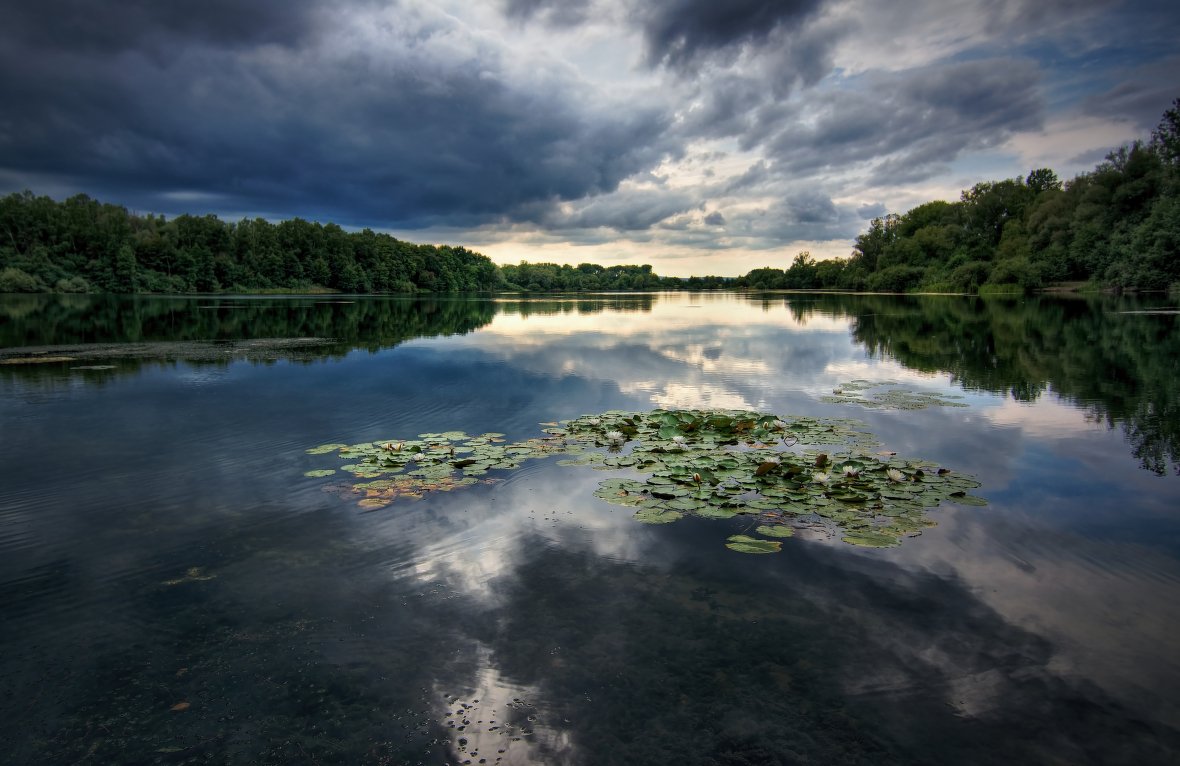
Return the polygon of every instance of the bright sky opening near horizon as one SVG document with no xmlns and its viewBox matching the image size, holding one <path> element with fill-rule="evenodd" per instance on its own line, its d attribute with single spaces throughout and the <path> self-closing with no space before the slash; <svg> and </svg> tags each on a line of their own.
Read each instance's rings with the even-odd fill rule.
<svg viewBox="0 0 1180 766">
<path fill-rule="evenodd" d="M 957 199 L 964 188 L 1050 166 L 1063 180 L 1090 169 L 1113 148 L 1149 134 L 1180 91 L 1180 4 L 1172 0 L 916 0 L 899 4 L 858 0 L 271 0 L 40 0 L 0 0 L 0 193 L 28 190 L 60 199 L 79 192 L 144 213 L 306 219 L 389 232 L 408 241 L 465 245 L 499 262 L 650 264 L 659 275 L 737 275 L 762 266 L 786 267 L 802 249 L 818 258 L 845 257 L 871 218 L 935 199 Z"/>
</svg>

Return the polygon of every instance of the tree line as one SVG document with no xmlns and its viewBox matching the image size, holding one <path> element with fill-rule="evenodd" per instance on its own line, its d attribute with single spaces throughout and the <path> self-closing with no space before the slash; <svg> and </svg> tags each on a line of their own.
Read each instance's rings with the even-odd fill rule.
<svg viewBox="0 0 1180 766">
<path fill-rule="evenodd" d="M 1144 290 L 1180 289 L 1180 107 L 1178 98 L 1149 138 L 1114 150 L 1095 169 L 1063 183 L 1050 168 L 1033 169 L 1026 177 L 978 183 L 954 202 L 931 201 L 904 213 L 877 217 L 856 240 L 850 258 L 816 261 L 808 252 L 799 253 L 788 268 L 759 268 L 735 279 L 716 276 L 660 277 L 650 266 L 528 263 L 498 267 L 485 256 L 461 247 L 412 244 L 366 228 L 358 233 L 297 218 L 276 223 L 259 218 L 229 224 L 213 216 L 135 214 L 80 194 L 60 202 L 27 191 L 0 198 L 0 292 L 190 293 L 327 292 L 364 293 L 456 292 L 513 289 L 532 291 L 625 291 L 727 289 L 827 289 L 884 292 L 1028 292 L 1058 282 L 1081 281 L 1104 287 Z"/>
<path fill-rule="evenodd" d="M 754 288 L 821 288 L 883 292 L 931 291 L 996 292 L 1032 291 L 1057 282 L 1084 281 L 1100 287 L 1141 290 L 1180 289 L 1180 101 L 1176 100 L 1148 141 L 1137 141 L 1111 152 L 1094 170 L 1063 183 L 1050 168 L 1033 169 L 1026 177 L 979 183 L 962 193 L 958 202 L 934 201 L 920 205 L 902 215 L 892 214 L 874 219 L 867 231 L 857 237 L 850 258 L 816 262 L 806 253 L 799 254 L 788 269 L 756 269 L 738 280 L 738 286 Z"/>
<path fill-rule="evenodd" d="M 338 292 L 353 293 L 481 291 L 503 287 L 500 269 L 487 257 L 464 248 L 409 243 L 369 229 L 351 233 L 332 223 L 324 225 L 296 218 L 275 223 L 259 218 L 229 224 L 212 215 L 166 217 L 130 213 L 126 208 L 77 195 L 60 202 L 25 191 L 0 200 L 0 292 L 188 293 L 193 292 Z"/>
</svg>

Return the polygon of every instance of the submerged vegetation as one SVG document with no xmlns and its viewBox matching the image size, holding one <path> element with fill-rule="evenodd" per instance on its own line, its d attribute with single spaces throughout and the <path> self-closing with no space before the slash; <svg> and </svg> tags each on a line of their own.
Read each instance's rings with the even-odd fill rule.
<svg viewBox="0 0 1180 766">
<path fill-rule="evenodd" d="M 459 431 L 422 434 L 415 438 L 346 445 L 328 444 L 308 450 L 309 455 L 337 454 L 349 462 L 338 469 L 361 480 L 346 489 L 362 496 L 358 504 L 367 510 L 385 507 L 400 497 L 420 497 L 427 492 L 452 490 L 485 481 L 490 471 L 516 469 L 523 461 L 554 455 L 567 456 L 559 463 L 641 474 L 643 478 L 612 478 L 601 481 L 594 495 L 610 503 L 635 509 L 635 520 L 650 524 L 670 523 L 687 516 L 715 519 L 748 518 L 755 536 L 731 535 L 726 547 L 739 552 L 763 553 L 779 551 L 782 540 L 801 528 L 839 537 L 849 545 L 888 548 L 934 524 L 924 511 L 945 501 L 981 506 L 984 501 L 967 493 L 980 485 L 974 479 L 928 461 L 902 458 L 891 452 L 872 452 L 877 443 L 856 421 L 721 410 L 655 410 L 647 413 L 612 411 L 547 425 L 543 437 L 508 444 L 500 433 L 471 436 Z M 332 472 L 318 468 L 305 475 L 320 478 Z"/>
</svg>

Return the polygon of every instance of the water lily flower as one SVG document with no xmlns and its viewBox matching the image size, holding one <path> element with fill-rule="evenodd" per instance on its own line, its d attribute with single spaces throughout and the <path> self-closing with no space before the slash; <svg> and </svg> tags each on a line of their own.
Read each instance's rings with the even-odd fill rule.
<svg viewBox="0 0 1180 766">
<path fill-rule="evenodd" d="M 899 483 L 905 480 L 905 475 L 899 470 L 891 468 L 886 471 L 887 476 L 892 482 Z"/>
<path fill-rule="evenodd" d="M 787 427 L 787 423 L 780 419 L 776 419 L 773 424 L 777 430 L 785 430 Z"/>
<path fill-rule="evenodd" d="M 586 422 L 592 426 L 597 426 L 601 424 L 601 419 L 597 418 L 591 418 Z"/>
<path fill-rule="evenodd" d="M 678 446 L 683 446 L 686 442 L 686 438 L 681 435 L 676 435 L 672 437 L 672 442 Z"/>
<path fill-rule="evenodd" d="M 848 478 L 855 478 L 859 476 L 859 470 L 854 466 L 849 465 L 845 465 L 842 470 L 845 477 Z"/>
<path fill-rule="evenodd" d="M 828 482 L 830 478 L 830 474 L 823 472 L 817 472 L 812 474 L 812 478 L 815 482 L 823 484 Z"/>
<path fill-rule="evenodd" d="M 622 432 L 615 430 L 607 432 L 605 435 L 607 440 L 612 443 L 621 443 L 625 441 L 625 436 Z"/>
</svg>

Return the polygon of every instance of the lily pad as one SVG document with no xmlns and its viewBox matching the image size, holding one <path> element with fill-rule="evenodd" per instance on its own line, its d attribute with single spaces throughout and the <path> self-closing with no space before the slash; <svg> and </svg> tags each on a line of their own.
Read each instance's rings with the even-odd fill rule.
<svg viewBox="0 0 1180 766">
<path fill-rule="evenodd" d="M 821 397 L 821 401 L 839 404 L 855 404 L 874 409 L 914 410 L 935 406 L 948 407 L 968 407 L 965 403 L 955 400 L 963 398 L 958 395 L 887 387 L 900 385 L 895 381 L 880 381 L 854 380 L 839 385 L 833 390 L 832 395 Z"/>
<path fill-rule="evenodd" d="M 896 535 L 880 532 L 858 530 L 850 533 L 842 537 L 842 541 L 857 546 L 879 548 L 894 547 L 899 544 L 899 540 Z"/>
<path fill-rule="evenodd" d="M 654 508 L 642 508 L 634 514 L 634 518 L 641 523 L 652 524 L 661 524 L 673 522 L 682 518 L 683 514 L 676 511 L 666 511 Z"/>
<path fill-rule="evenodd" d="M 349 445 L 338 443 L 334 443 L 330 444 L 326 444 L 306 450 L 306 453 L 312 455 L 319 455 L 337 451 L 348 446 Z"/>
<path fill-rule="evenodd" d="M 735 535 L 728 538 L 726 547 L 737 552 L 744 553 L 759 554 L 780 552 L 782 543 L 778 541 L 762 540 L 744 535 Z"/>
<path fill-rule="evenodd" d="M 317 469 L 315 470 L 310 470 L 304 473 L 304 476 L 310 478 L 317 478 L 330 476 L 336 473 L 336 469 Z"/>
<path fill-rule="evenodd" d="M 495 474 L 517 469 L 526 461 L 558 455 L 559 465 L 625 473 L 627 477 L 602 480 L 593 495 L 609 503 L 638 509 L 634 517 L 643 523 L 666 524 L 687 515 L 724 520 L 743 513 L 764 519 L 809 518 L 850 544 L 885 548 L 933 523 L 925 512 L 945 501 L 977 506 L 987 501 L 968 494 L 979 482 L 932 462 L 901 457 L 892 452 L 871 452 L 879 445 L 861 423 L 851 419 L 784 416 L 741 410 L 654 410 L 650 412 L 611 411 L 545 425 L 544 436 L 510 444 L 493 432 L 471 437 L 458 430 L 423 434 L 417 439 L 394 439 L 350 445 L 330 444 L 308 450 L 314 455 L 335 451 L 348 463 L 340 468 L 362 479 L 351 490 L 364 495 L 365 507 L 378 509 L 402 497 L 411 498 L 496 480 Z M 790 537 L 794 528 L 786 523 L 763 523 L 756 531 L 770 537 Z M 879 384 L 854 380 L 845 390 L 860 394 Z M 309 477 L 330 473 L 308 472 Z"/>
</svg>

